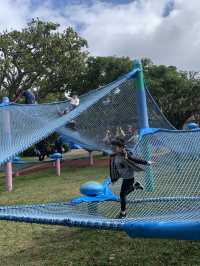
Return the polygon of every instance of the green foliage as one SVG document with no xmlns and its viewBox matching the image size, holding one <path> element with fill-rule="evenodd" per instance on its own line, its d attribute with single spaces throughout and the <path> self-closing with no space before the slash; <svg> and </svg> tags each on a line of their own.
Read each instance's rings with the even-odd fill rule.
<svg viewBox="0 0 200 266">
<path fill-rule="evenodd" d="M 26 27 L 20 31 L 13 31 L 0 33 L 0 97 L 7 95 L 11 100 L 15 98 L 20 89 L 35 89 L 38 102 L 50 102 L 63 99 L 65 90 L 69 90 L 81 94 L 93 89 L 106 85 L 132 69 L 132 60 L 127 57 L 98 57 L 88 56 L 87 47 L 87 41 L 78 35 L 71 27 L 67 27 L 63 32 L 59 32 L 59 24 L 33 19 Z M 199 112 L 200 108 L 199 97 L 200 86 L 199 73 L 190 71 L 188 72 L 178 71 L 175 66 L 155 65 L 148 57 L 142 60 L 146 82 L 152 94 L 167 117 L 176 127 L 180 128 L 184 122 L 189 116 L 193 115 L 199 119 Z"/>
<path fill-rule="evenodd" d="M 59 25 L 51 22 L 45 22 L 33 19 L 22 31 L 3 32 L 0 36 L 0 50 L 1 54 L 0 61 L 0 78 L 1 94 L 3 95 L 7 94 L 11 98 L 15 97 L 18 90 L 31 88 L 37 90 L 38 96 L 40 98 L 45 98 L 49 92 L 54 93 L 58 99 L 65 89 L 70 90 L 80 87 L 81 76 L 84 74 L 85 64 L 85 60 L 88 52 L 82 50 L 87 47 L 87 42 L 82 38 L 70 27 L 66 28 L 61 34 L 58 30 Z"/>
<path fill-rule="evenodd" d="M 192 72 L 189 73 L 177 70 L 175 66 L 154 65 L 150 59 L 144 59 L 143 62 L 144 69 L 144 73 L 147 85 L 151 93 L 156 100 L 163 113 L 164 113 L 174 126 L 181 128 L 184 122 L 190 115 L 194 114 L 200 110 L 199 94 L 200 86 L 200 82 Z"/>
<path fill-rule="evenodd" d="M 89 90 L 99 88 L 97 87 L 103 86 L 113 81 L 119 77 L 119 76 L 128 72 L 132 69 L 132 61 L 127 57 L 117 58 L 119 57 L 95 57 L 89 56 L 87 62 L 87 71 L 85 77 L 85 82 L 84 87 L 82 92 L 85 92 Z"/>
</svg>

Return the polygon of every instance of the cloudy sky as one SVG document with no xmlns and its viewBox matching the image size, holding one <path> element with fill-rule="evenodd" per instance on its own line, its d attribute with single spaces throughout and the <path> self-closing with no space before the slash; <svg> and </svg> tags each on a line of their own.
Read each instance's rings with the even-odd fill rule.
<svg viewBox="0 0 200 266">
<path fill-rule="evenodd" d="M 106 0 L 24 0 L 0 0 L 0 31 L 7 29 L 20 29 L 25 26 L 27 22 L 34 18 L 38 17 L 44 20 L 58 22 L 61 26 L 61 30 L 70 25 L 74 27 L 83 37 L 87 39 L 89 46 L 89 50 L 92 55 L 109 56 L 107 55 L 126 56 L 133 58 L 150 57 L 154 63 L 161 64 L 174 65 L 181 69 L 192 70 L 200 70 L 200 59 L 199 55 L 200 47 L 200 0 Z"/>
</svg>

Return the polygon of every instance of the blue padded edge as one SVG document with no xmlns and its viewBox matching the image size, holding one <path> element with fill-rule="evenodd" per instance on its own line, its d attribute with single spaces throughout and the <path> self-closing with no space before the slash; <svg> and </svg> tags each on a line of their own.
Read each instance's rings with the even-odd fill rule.
<svg viewBox="0 0 200 266">
<path fill-rule="evenodd" d="M 159 132 L 161 130 L 158 128 L 142 128 L 138 130 L 140 131 L 139 132 L 140 138 L 141 138 L 146 135 L 148 134 L 152 134 L 156 132 Z"/>
<path fill-rule="evenodd" d="M 9 107 L 10 105 L 10 103 L 2 103 L 4 102 L 0 103 L 0 107 Z"/>
<path fill-rule="evenodd" d="M 163 132 L 178 133 L 186 133 L 191 132 L 189 133 L 196 132 L 200 131 L 200 128 L 195 129 L 191 130 L 180 130 L 174 129 L 176 130 L 171 129 L 167 129 L 155 128 L 141 128 L 139 134 L 140 132 L 140 138 L 144 137 L 143 136 L 159 132 Z"/>
<path fill-rule="evenodd" d="M 53 153 L 55 154 L 51 154 L 49 157 L 52 159 L 56 159 L 54 160 L 58 159 L 61 159 L 63 157 L 61 153 Z"/>
<path fill-rule="evenodd" d="M 112 219 L 106 218 L 99 216 L 93 217 L 95 216 L 82 217 L 78 214 L 74 214 L 67 216 L 62 218 L 34 217 L 28 217 L 25 214 L 15 215 L 6 214 L 6 209 L 16 209 L 16 210 L 21 208 L 25 209 L 41 207 L 56 206 L 61 204 L 59 203 L 44 204 L 30 205 L 18 205 L 5 207 L 0 205 L 0 211 L 4 211 L 4 213 L 0 214 L 0 220 L 6 220 L 11 221 L 32 223 L 53 225 L 72 226 L 102 229 L 119 230 L 123 230 L 131 237 L 159 238 L 171 238 L 183 240 L 200 240 L 200 221 L 183 221 L 177 217 L 178 220 L 172 221 L 145 221 L 141 220 L 133 221 L 125 219 Z M 76 205 L 70 202 L 65 202 L 67 203 L 62 203 L 62 205 Z"/>
<path fill-rule="evenodd" d="M 155 222 L 145 221 L 135 221 L 127 222 L 127 220 L 112 220 L 102 221 L 86 219 L 88 220 L 82 220 L 82 221 L 70 218 L 63 219 L 59 221 L 58 220 L 21 217 L 8 216 L 6 217 L 0 217 L 0 220 L 5 220 L 19 222 L 34 223 L 41 224 L 56 225 L 81 227 L 94 228 L 92 229 L 124 230 L 130 237 L 154 238 L 171 238 L 181 240 L 200 240 L 200 221 L 194 221 L 186 222 L 182 221 L 170 222 L 165 222 L 161 221 L 159 222 L 153 221 Z"/>
<path fill-rule="evenodd" d="M 188 221 L 190 222 L 182 221 L 167 222 L 159 221 L 160 222 L 155 221 L 149 222 L 151 221 L 135 221 L 133 222 L 128 222 L 123 225 L 123 228 L 130 237 L 156 238 L 171 238 L 181 240 L 200 240 L 200 221 Z"/>
<path fill-rule="evenodd" d="M 137 73 L 142 71 L 142 69 L 138 68 L 136 68 L 134 69 L 128 73 L 124 75 L 128 78 L 131 78 L 135 76 Z"/>
<path fill-rule="evenodd" d="M 53 225 L 57 225 L 75 227 L 84 227 L 96 229 L 111 230 L 123 230 L 123 222 L 118 220 L 101 220 L 97 218 L 96 220 L 92 219 L 87 219 L 83 220 L 68 218 L 60 220 L 44 218 L 33 218 L 21 216 L 21 217 L 12 216 L 8 215 L 9 216 L 0 217 L 0 220 L 4 220 L 18 222 L 33 223 L 40 224 Z"/>
</svg>

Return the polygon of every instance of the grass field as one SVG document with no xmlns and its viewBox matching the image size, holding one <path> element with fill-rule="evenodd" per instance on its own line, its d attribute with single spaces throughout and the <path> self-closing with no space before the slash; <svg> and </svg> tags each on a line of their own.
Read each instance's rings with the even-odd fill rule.
<svg viewBox="0 0 200 266">
<path fill-rule="evenodd" d="M 55 226 L 33 225 L 29 224 L 0 221 L 0 266 L 31 266 L 35 265 L 39 266 L 48 265 L 52 266 L 85 265 L 168 265 L 200 265 L 200 242 L 190 241 L 185 241 L 150 239 L 135 239 L 129 238 L 124 232 L 92 230 L 87 229 L 71 228 Z M 79 193 L 80 184 L 89 180 L 102 180 L 107 173 L 108 169 L 104 167 L 63 167 L 61 177 L 55 176 L 54 169 L 51 169 L 15 178 L 14 183 L 14 191 L 10 193 L 5 192 L 4 178 L 0 177 L 0 204 L 36 203 L 43 202 L 51 202 L 68 200 Z"/>
</svg>

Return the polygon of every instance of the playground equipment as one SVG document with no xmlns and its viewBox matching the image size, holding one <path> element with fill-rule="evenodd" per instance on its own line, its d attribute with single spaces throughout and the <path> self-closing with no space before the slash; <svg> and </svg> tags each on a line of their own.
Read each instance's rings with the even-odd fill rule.
<svg viewBox="0 0 200 266">
<path fill-rule="evenodd" d="M 59 136 L 62 138 L 63 143 L 67 144 L 69 146 L 70 150 L 77 149 L 82 149 L 82 147 L 78 144 L 77 144 L 69 137 L 63 133 Z M 93 153 L 92 152 L 94 151 L 90 150 L 88 150 L 85 146 L 85 150 L 88 152 L 89 156 L 90 165 L 94 165 Z"/>
<path fill-rule="evenodd" d="M 191 122 L 187 124 L 187 128 L 190 130 L 198 129 L 199 128 L 198 124 L 194 122 Z"/>
<path fill-rule="evenodd" d="M 60 163 L 62 158 L 62 154 L 58 153 L 53 153 L 55 154 L 50 155 L 50 158 L 55 162 L 56 172 L 57 176 L 60 176 L 61 172 L 61 164 Z"/>
<path fill-rule="evenodd" d="M 90 181 L 86 183 L 82 185 L 81 184 L 80 191 L 81 193 L 88 196 L 96 196 L 100 194 L 103 194 L 104 189 L 102 185 L 102 184 L 99 183 L 94 181 Z"/>
<path fill-rule="evenodd" d="M 30 160 L 24 160 L 21 158 L 17 156 L 14 157 L 11 162 L 12 164 L 12 174 L 16 175 L 14 176 L 19 176 L 20 174 L 20 172 L 22 172 L 25 170 L 30 169 L 37 166 L 43 166 L 48 164 L 52 164 L 53 167 L 55 167 L 57 176 L 60 176 L 61 170 L 61 165 L 62 155 L 59 153 L 55 153 L 51 155 L 50 154 L 50 159 L 42 161 Z M 1 167 L 0 165 L 0 172 L 5 172 L 6 168 L 6 165 L 2 165 Z M 11 189 L 12 190 L 7 190 L 10 192 L 13 190 Z M 12 189 L 12 186 L 11 187 Z"/>
<path fill-rule="evenodd" d="M 35 223 L 51 224 L 120 230 L 126 231 L 131 237 L 153 237 L 200 240 L 200 185 L 199 181 L 200 175 L 200 148 L 198 144 L 200 140 L 200 130 L 177 131 L 166 119 L 161 112 L 144 84 L 142 68 L 139 62 L 135 62 L 133 70 L 110 84 L 97 90 L 92 91 L 80 97 L 80 105 L 75 109 L 62 117 L 58 116 L 58 111 L 65 109 L 69 103 L 65 102 L 39 105 L 24 105 L 8 104 L 0 107 L 0 137 L 0 163 L 9 162 L 14 155 L 18 154 L 33 144 L 55 131 L 62 132 L 84 148 L 91 150 L 103 151 L 109 154 L 111 150 L 110 144 L 104 141 L 106 130 L 110 130 L 112 137 L 115 133 L 118 126 L 124 129 L 127 139 L 131 139 L 126 128 L 130 125 L 138 130 L 140 138 L 136 144 L 133 139 L 127 143 L 127 148 L 134 154 L 147 160 L 156 157 L 156 163 L 148 167 L 144 173 L 138 173 L 137 178 L 145 187 L 144 191 L 136 191 L 128 196 L 128 215 L 126 219 L 114 219 L 119 211 L 118 197 L 121 183 L 120 179 L 115 185 L 110 184 L 108 178 L 104 182 L 104 195 L 88 196 L 67 202 L 29 205 L 7 206 L 0 206 L 0 219 L 4 220 L 21 221 Z M 74 119 L 76 123 L 76 128 L 69 128 L 64 125 Z M 106 190 L 111 192 L 108 197 Z M 104 105 L 109 96 L 109 101 Z M 5 123 L 10 118 L 10 122 Z"/>
</svg>

